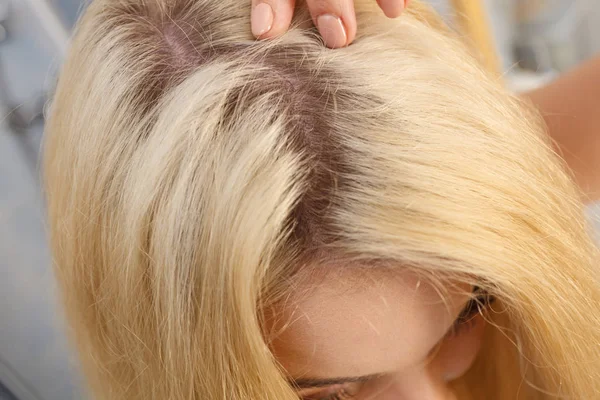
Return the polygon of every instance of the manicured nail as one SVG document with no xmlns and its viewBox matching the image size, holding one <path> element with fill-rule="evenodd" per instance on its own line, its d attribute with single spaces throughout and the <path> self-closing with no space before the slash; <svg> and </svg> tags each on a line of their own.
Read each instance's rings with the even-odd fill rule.
<svg viewBox="0 0 600 400">
<path fill-rule="evenodd" d="M 326 46 L 332 48 L 337 48 L 346 46 L 348 40 L 346 30 L 341 19 L 335 15 L 329 14 L 325 14 L 318 17 L 317 22 L 317 26 Z"/>
<path fill-rule="evenodd" d="M 254 36 L 258 37 L 268 32 L 272 27 L 274 19 L 274 15 L 273 10 L 269 4 L 261 3 L 254 7 L 251 13 L 251 29 Z"/>
<path fill-rule="evenodd" d="M 390 18 L 394 18 L 399 17 L 402 13 L 408 2 L 408 0 L 379 0 L 380 7 L 384 12 L 386 16 Z"/>
</svg>

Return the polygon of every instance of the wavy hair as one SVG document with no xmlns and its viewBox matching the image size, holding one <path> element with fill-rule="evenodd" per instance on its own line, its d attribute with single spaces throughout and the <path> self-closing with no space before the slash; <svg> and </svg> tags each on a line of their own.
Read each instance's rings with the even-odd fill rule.
<svg viewBox="0 0 600 400">
<path fill-rule="evenodd" d="M 95 0 L 79 22 L 51 107 L 45 142 L 45 177 L 52 251 L 67 316 L 91 392 L 99 399 L 150 399 L 281 400 L 297 398 L 269 349 L 264 330 L 264 309 L 290 290 L 289 282 L 306 263 L 333 258 L 413 269 L 429 277 L 455 277 L 486 289 L 498 299 L 498 312 L 488 316 L 492 323 L 476 366 L 455 385 L 460 399 L 591 399 L 600 397 L 600 294 L 596 251 L 584 218 L 579 192 L 546 135 L 539 116 L 488 75 L 430 9 L 416 2 L 400 20 L 387 20 L 372 1 L 357 1 L 359 35 L 352 46 L 334 51 L 324 48 L 306 13 L 300 10 L 289 33 L 269 42 L 253 40 L 249 27 L 249 0 Z"/>
</svg>

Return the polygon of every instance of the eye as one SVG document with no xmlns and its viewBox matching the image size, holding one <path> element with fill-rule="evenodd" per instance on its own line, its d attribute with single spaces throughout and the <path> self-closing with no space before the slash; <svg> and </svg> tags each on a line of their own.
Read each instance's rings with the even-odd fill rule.
<svg viewBox="0 0 600 400">
<path fill-rule="evenodd" d="M 486 292 L 475 287 L 474 291 L 477 295 L 468 301 L 468 303 L 458 316 L 448 334 L 448 336 L 454 336 L 469 330 L 476 316 L 482 313 L 484 309 L 494 302 L 495 298 Z"/>
</svg>

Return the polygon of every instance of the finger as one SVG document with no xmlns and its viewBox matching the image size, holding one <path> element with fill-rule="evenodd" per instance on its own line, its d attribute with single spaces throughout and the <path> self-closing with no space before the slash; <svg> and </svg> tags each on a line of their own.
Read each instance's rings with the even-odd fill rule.
<svg viewBox="0 0 600 400">
<path fill-rule="evenodd" d="M 251 23 L 251 29 L 254 36 L 258 38 L 271 38 L 282 34 L 286 32 L 290 25 L 294 11 L 295 4 L 295 0 L 252 0 Z"/>
<path fill-rule="evenodd" d="M 384 13 L 387 17 L 391 18 L 395 18 L 401 15 L 407 4 L 410 0 L 377 0 L 377 2 Z"/>
<path fill-rule="evenodd" d="M 315 25 L 318 29 L 326 45 L 331 48 L 338 48 L 346 46 L 354 40 L 356 33 L 356 19 L 354 7 L 354 0 L 305 0 L 309 9 Z"/>
</svg>

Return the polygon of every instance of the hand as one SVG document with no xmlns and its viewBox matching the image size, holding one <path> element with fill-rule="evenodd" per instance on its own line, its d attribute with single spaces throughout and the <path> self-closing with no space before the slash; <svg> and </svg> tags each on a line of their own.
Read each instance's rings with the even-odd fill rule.
<svg viewBox="0 0 600 400">
<path fill-rule="evenodd" d="M 327 46 L 331 48 L 337 48 L 349 45 L 355 38 L 357 26 L 353 0 L 305 0 L 315 25 L 319 30 Z M 258 39 L 271 38 L 282 34 L 289 28 L 293 14 L 296 0 L 252 0 L 252 14 L 251 22 L 252 32 Z M 391 18 L 399 17 L 409 0 L 372 0 L 377 2 L 385 15 Z"/>
</svg>

